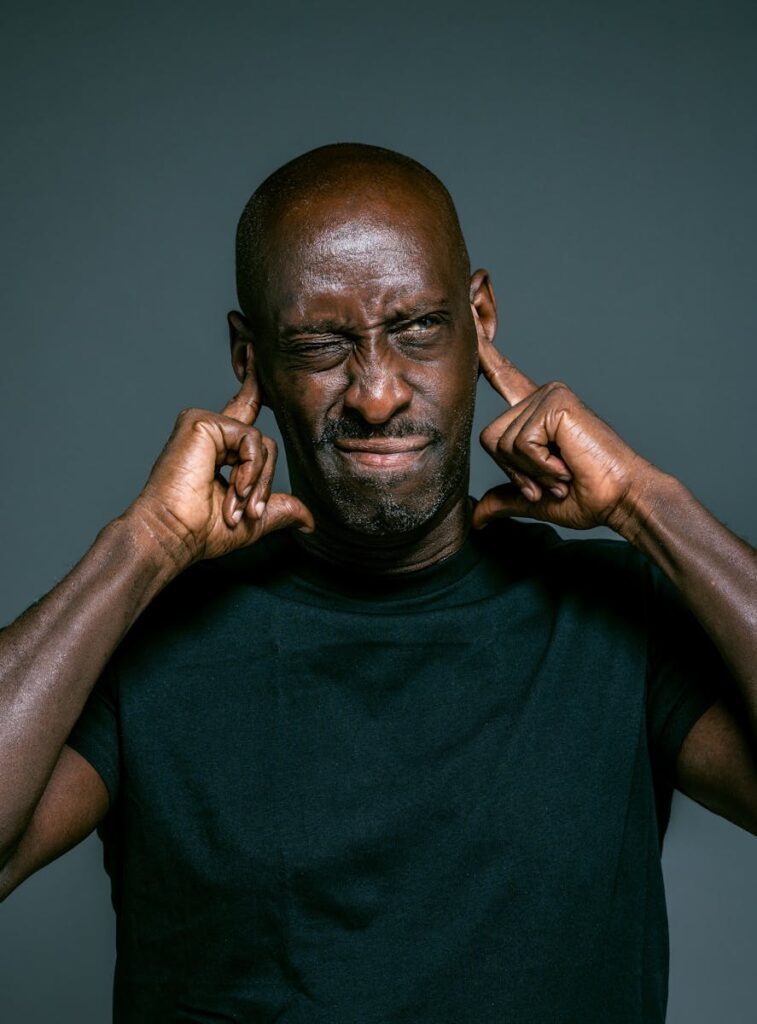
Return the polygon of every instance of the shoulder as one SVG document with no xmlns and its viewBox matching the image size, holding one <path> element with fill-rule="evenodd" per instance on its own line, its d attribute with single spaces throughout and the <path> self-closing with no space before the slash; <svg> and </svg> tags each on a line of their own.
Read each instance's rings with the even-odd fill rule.
<svg viewBox="0 0 757 1024">
<path fill-rule="evenodd" d="M 575 536 L 564 537 L 552 526 L 546 523 L 511 519 L 493 520 L 479 535 L 486 555 L 495 560 L 506 560 L 524 567 L 537 566 L 542 570 L 569 568 L 586 572 L 619 572 L 634 575 L 647 573 L 651 565 L 643 554 L 623 539 Z"/>
<path fill-rule="evenodd" d="M 492 521 L 479 535 L 485 558 L 491 563 L 495 563 L 512 578 L 529 581 L 535 586 L 550 592 L 556 600 L 599 611 L 615 610 L 625 615 L 632 609 L 636 612 L 646 607 L 653 590 L 654 568 L 645 555 L 624 540 L 601 537 L 563 536 L 552 526 L 545 523 L 510 519 Z"/>
</svg>

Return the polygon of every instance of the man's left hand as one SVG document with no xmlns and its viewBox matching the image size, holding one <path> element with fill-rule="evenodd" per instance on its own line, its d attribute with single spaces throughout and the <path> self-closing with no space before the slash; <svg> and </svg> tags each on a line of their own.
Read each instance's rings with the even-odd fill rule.
<svg viewBox="0 0 757 1024">
<path fill-rule="evenodd" d="M 491 341 L 479 336 L 479 359 L 482 372 L 495 390 L 512 406 L 481 432 L 481 444 L 513 482 L 491 488 L 479 501 L 473 513 L 472 525 L 479 529 L 492 519 L 505 516 L 524 516 L 579 530 L 604 525 L 619 531 L 631 514 L 636 502 L 660 471 L 628 446 L 605 422 L 585 406 L 563 382 L 552 382 L 539 387 L 499 353 Z"/>
</svg>

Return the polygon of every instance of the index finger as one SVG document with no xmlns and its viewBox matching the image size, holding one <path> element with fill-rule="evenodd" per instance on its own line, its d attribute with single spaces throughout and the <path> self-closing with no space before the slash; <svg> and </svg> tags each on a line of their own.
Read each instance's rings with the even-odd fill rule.
<svg viewBox="0 0 757 1024">
<path fill-rule="evenodd" d="M 250 367 L 246 373 L 239 391 L 227 404 L 222 411 L 223 415 L 233 418 L 248 425 L 254 424 L 262 404 L 260 388 L 254 369 Z"/>
<path fill-rule="evenodd" d="M 525 399 L 538 390 L 538 386 L 527 376 L 515 367 L 513 363 L 499 352 L 490 340 L 479 338 L 478 352 L 480 365 L 483 373 L 487 380 L 498 393 L 512 406 Z"/>
</svg>

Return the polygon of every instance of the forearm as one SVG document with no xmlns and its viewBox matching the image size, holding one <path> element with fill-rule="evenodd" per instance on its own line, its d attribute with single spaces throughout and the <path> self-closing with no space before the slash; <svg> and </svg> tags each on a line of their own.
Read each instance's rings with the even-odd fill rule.
<svg viewBox="0 0 757 1024">
<path fill-rule="evenodd" d="M 176 563 L 167 558 L 142 525 L 137 526 L 128 515 L 113 521 L 101 531 L 91 549 L 65 579 L 40 601 L 0 633 L 0 862 L 24 831 L 51 774 L 64 743 L 109 657 L 142 610 L 176 572 Z"/>
<path fill-rule="evenodd" d="M 714 518 L 679 480 L 655 470 L 626 505 L 623 516 L 615 529 L 646 554 L 665 572 L 715 643 L 747 702 L 753 725 L 757 729 L 757 552 Z"/>
</svg>

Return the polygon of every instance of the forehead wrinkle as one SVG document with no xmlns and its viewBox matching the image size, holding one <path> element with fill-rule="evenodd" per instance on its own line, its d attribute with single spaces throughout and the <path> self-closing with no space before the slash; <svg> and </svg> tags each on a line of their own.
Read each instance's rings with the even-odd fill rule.
<svg viewBox="0 0 757 1024">
<path fill-rule="evenodd" d="M 302 300 L 300 295 L 291 295 L 288 302 L 282 305 L 278 319 L 280 329 L 288 331 L 313 325 L 330 323 L 366 329 L 448 307 L 449 301 L 440 290 L 431 290 L 427 288 L 389 287 L 372 296 L 357 295 L 353 290 L 341 291 L 331 288 Z"/>
<path fill-rule="evenodd" d="M 440 295 L 451 301 L 449 293 L 450 282 L 445 280 L 433 262 L 416 259 L 383 265 L 381 260 L 375 260 L 376 265 L 367 268 L 362 258 L 356 265 L 353 261 L 335 264 L 324 261 L 316 266 L 306 265 L 299 277 L 293 275 L 293 266 L 282 267 L 282 273 L 278 277 L 278 322 L 311 322 L 327 319 L 359 322 L 374 321 L 383 322 L 398 310 L 410 306 L 414 308 L 438 304 Z"/>
<path fill-rule="evenodd" d="M 328 292 L 345 289 L 350 291 L 365 288 L 400 276 L 413 281 L 412 288 L 422 287 L 429 275 L 437 277 L 440 269 L 421 246 L 390 247 L 364 246 L 347 249 L 334 249 L 320 243 L 318 246 L 302 245 L 295 254 L 282 248 L 277 254 L 272 277 L 280 283 L 287 282 L 287 291 Z M 299 279 L 292 282 L 293 274 Z"/>
</svg>

